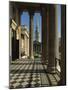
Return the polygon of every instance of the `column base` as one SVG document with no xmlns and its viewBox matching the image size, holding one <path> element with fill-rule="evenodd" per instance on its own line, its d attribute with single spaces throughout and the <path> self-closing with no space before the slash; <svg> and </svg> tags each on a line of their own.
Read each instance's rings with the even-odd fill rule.
<svg viewBox="0 0 68 90">
<path fill-rule="evenodd" d="M 54 67 L 47 67 L 47 70 L 45 70 L 49 73 L 53 73 L 51 74 L 56 73 L 56 68 Z"/>
<path fill-rule="evenodd" d="M 42 63 L 46 63 L 44 64 L 48 65 L 48 60 L 47 59 L 42 57 Z"/>
<path fill-rule="evenodd" d="M 34 60 L 34 56 L 30 56 L 29 59 Z"/>
<path fill-rule="evenodd" d="M 48 60 L 42 60 L 44 61 L 40 61 L 43 63 L 47 65 L 48 65 Z"/>
<path fill-rule="evenodd" d="M 19 59 L 23 58 L 21 57 L 20 55 Z"/>
</svg>

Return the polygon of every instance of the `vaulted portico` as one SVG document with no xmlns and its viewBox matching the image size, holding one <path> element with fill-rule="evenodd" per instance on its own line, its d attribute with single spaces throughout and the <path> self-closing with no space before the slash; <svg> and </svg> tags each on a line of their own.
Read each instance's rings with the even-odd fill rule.
<svg viewBox="0 0 68 90">
<path fill-rule="evenodd" d="M 54 73 L 52 74 L 56 73 L 56 58 L 58 58 L 56 53 L 58 53 L 57 49 L 55 48 L 58 48 L 57 35 L 57 28 L 56 24 L 57 20 L 56 18 L 57 18 L 56 12 L 57 8 L 56 5 L 48 4 L 40 4 L 36 3 L 36 4 L 34 3 L 30 4 L 32 3 L 27 3 L 15 2 L 11 2 L 11 3 L 10 7 L 14 8 L 14 13 L 12 9 L 10 12 L 14 14 L 10 14 L 13 19 L 14 19 L 18 26 L 20 26 L 20 17 L 23 11 L 28 11 L 30 21 L 29 25 L 30 23 L 29 28 L 29 58 L 32 60 L 34 60 L 33 51 L 33 26 L 34 28 L 33 24 L 34 26 L 33 21 L 33 17 L 35 12 L 39 12 L 42 17 L 42 31 L 41 29 L 42 37 L 42 56 L 41 61 L 42 63 L 46 63 L 47 65 L 47 67 L 46 72 L 50 73 Z M 21 59 L 21 38 L 19 38 L 19 59 Z M 62 57 L 64 55 L 61 55 L 62 61 L 60 68 L 61 67 L 63 66 L 63 64 L 64 61 Z M 62 38 L 63 36 L 62 40 L 64 40 L 64 36 L 61 35 Z M 61 74 L 62 74 L 64 73 L 61 69 Z M 63 54 L 65 53 L 62 53 L 62 50 L 61 53 Z M 62 77 L 61 77 L 62 79 L 64 78 Z M 61 31 L 62 33 L 62 30 Z"/>
<path fill-rule="evenodd" d="M 19 3 L 15 3 L 15 4 L 17 8 L 16 13 L 17 11 L 16 17 L 16 21 L 18 21 L 20 26 L 20 18 L 22 12 L 24 11 L 28 11 L 29 16 L 30 20 L 30 24 L 29 37 L 29 57 L 30 59 L 34 59 L 33 52 L 33 24 L 34 26 L 33 21 L 33 17 L 35 12 L 40 12 L 40 14 L 42 17 L 42 31 L 41 29 L 42 35 L 42 62 L 46 63 L 48 60 L 48 70 L 47 71 L 52 73 L 53 70 L 54 72 L 56 67 L 55 62 L 55 31 L 56 33 L 55 24 L 55 6 L 53 5 L 45 5 L 41 4 L 43 5 L 39 4 L 34 5 L 36 4 L 24 3 L 23 4 Z M 20 47 L 19 52 L 19 57 L 21 57 L 21 52 L 20 54 L 21 50 L 21 46 L 19 44 L 19 49 Z M 49 21 L 47 21 L 48 19 L 49 17 Z M 47 26 L 48 25 L 50 26 Z"/>
</svg>

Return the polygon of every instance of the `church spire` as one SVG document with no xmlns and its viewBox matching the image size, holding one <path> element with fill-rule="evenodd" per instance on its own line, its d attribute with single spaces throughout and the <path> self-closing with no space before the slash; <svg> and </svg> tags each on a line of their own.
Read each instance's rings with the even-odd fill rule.
<svg viewBox="0 0 68 90">
<path fill-rule="evenodd" d="M 36 41 L 40 42 L 39 41 L 39 27 L 38 18 L 36 18 L 36 26 L 35 37 Z"/>
</svg>

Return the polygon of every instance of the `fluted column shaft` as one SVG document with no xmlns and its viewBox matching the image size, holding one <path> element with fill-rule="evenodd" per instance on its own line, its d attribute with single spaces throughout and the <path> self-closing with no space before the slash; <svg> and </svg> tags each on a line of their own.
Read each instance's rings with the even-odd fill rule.
<svg viewBox="0 0 68 90">
<path fill-rule="evenodd" d="M 29 38 L 29 57 L 32 59 L 34 59 L 33 52 L 33 12 L 29 12 L 30 20 L 30 25 Z"/>
<path fill-rule="evenodd" d="M 21 53 L 22 49 L 21 51 L 22 47 L 22 43 L 21 34 L 21 27 L 20 26 L 18 27 L 19 31 L 19 59 L 21 59 Z"/>
<path fill-rule="evenodd" d="M 51 5 L 51 7 L 49 4 L 49 57 L 47 71 L 50 73 L 55 73 L 55 67 L 56 69 L 55 64 L 55 33 L 56 35 L 55 28 L 55 7 Z"/>
<path fill-rule="evenodd" d="M 47 51 L 48 47 L 47 42 L 47 34 L 48 36 L 47 31 L 47 9 L 48 8 L 44 7 L 42 9 L 42 62 L 45 62 L 46 64 L 47 60 Z"/>
<path fill-rule="evenodd" d="M 65 5 L 61 5 L 61 63 L 60 61 L 61 69 L 61 80 L 59 84 L 64 85 L 66 85 L 66 52 L 65 54 L 66 47 L 65 49 L 66 45 L 65 47 L 66 41 L 65 43 L 66 37 L 66 6 Z"/>
</svg>

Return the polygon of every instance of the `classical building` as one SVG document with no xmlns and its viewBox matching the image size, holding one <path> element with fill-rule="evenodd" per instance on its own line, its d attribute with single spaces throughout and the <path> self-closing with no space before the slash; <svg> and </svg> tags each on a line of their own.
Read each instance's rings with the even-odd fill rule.
<svg viewBox="0 0 68 90">
<path fill-rule="evenodd" d="M 14 2 L 10 2 L 10 18 L 14 20 L 16 22 L 17 26 L 18 27 L 14 28 L 14 32 L 12 27 L 11 29 L 11 25 L 10 27 L 11 31 L 10 29 L 10 33 L 12 30 L 14 35 L 12 40 L 10 36 L 10 41 L 11 39 L 10 43 L 14 43 L 10 45 L 14 45 L 13 46 L 12 52 L 14 52 L 15 55 L 12 55 L 13 53 L 11 54 L 10 52 L 10 55 L 12 58 L 16 56 L 18 54 L 15 54 L 16 50 L 18 50 L 18 49 L 15 48 L 19 48 L 19 53 L 18 51 L 17 51 L 19 54 L 19 59 L 21 59 L 21 44 L 22 46 L 21 41 L 21 30 L 20 17 L 22 13 L 22 12 L 27 10 L 29 14 L 29 21 L 30 19 L 29 25 L 29 29 L 30 27 L 29 32 L 29 56 L 32 61 L 34 59 L 33 52 L 33 16 L 35 12 L 40 12 L 41 18 L 42 16 L 42 22 L 41 20 L 42 24 L 42 59 L 41 61 L 45 63 L 48 59 L 47 72 L 52 73 L 56 73 L 56 63 L 55 58 L 57 58 L 58 48 L 59 47 L 57 43 L 57 34 L 58 36 L 57 32 L 58 28 L 57 30 L 58 25 L 57 27 L 58 21 L 57 22 L 58 18 L 57 20 L 58 13 L 57 12 L 58 8 L 57 10 L 58 5 L 50 4 L 32 3 L 33 4 L 29 3 Z M 60 11 L 61 15 L 61 65 L 60 63 L 61 70 L 61 74 L 60 72 L 61 78 L 60 83 L 61 85 L 65 85 L 66 83 L 66 64 L 65 49 L 65 40 L 66 36 L 65 38 L 66 22 L 66 6 L 64 5 L 60 5 L 61 9 L 61 13 Z M 16 29 L 18 29 L 19 33 L 19 40 L 16 41 L 16 37 L 14 36 L 16 36 L 15 32 L 16 34 Z M 10 46 L 11 49 L 12 46 Z M 15 23 L 14 25 L 16 26 Z M 15 44 L 18 43 L 20 44 Z M 11 23 L 11 20 L 10 21 Z M 20 46 L 17 46 L 18 45 Z"/>
<path fill-rule="evenodd" d="M 12 19 L 10 25 L 10 52 L 11 60 L 14 60 L 19 58 L 19 39 L 17 39 L 17 33 L 16 35 L 17 30 L 17 26 L 16 22 Z"/>
<path fill-rule="evenodd" d="M 25 25 L 17 27 L 17 26 L 16 22 L 12 19 L 11 24 L 10 32 L 12 33 L 10 33 L 11 37 L 10 36 L 11 40 L 10 39 L 11 43 L 10 43 L 12 48 L 10 52 L 11 52 L 12 56 L 12 60 L 15 60 L 19 58 L 21 59 L 22 58 L 27 58 L 29 55 L 29 33 L 27 29 L 27 26 Z"/>
<path fill-rule="evenodd" d="M 36 25 L 35 36 L 35 41 L 40 42 L 40 36 L 39 29 L 39 25 L 38 21 L 36 21 Z"/>
<path fill-rule="evenodd" d="M 41 57 L 42 52 L 42 48 L 40 40 L 40 35 L 39 37 L 40 34 L 38 22 L 36 24 L 35 36 L 35 40 L 33 42 L 33 47 L 34 57 Z"/>
<path fill-rule="evenodd" d="M 27 26 L 23 25 L 22 27 L 21 40 L 22 38 L 21 44 L 22 42 L 22 48 L 21 51 L 22 49 L 21 54 L 22 58 L 27 58 L 29 55 L 29 33 L 27 29 L 28 29 Z"/>
</svg>

